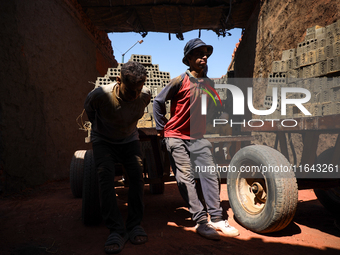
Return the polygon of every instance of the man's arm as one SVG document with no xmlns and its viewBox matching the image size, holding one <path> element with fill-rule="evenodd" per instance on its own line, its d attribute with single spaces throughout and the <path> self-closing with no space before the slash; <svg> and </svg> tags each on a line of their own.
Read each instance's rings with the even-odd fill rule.
<svg viewBox="0 0 340 255">
<path fill-rule="evenodd" d="M 149 88 L 145 86 L 143 86 L 142 91 L 143 94 L 145 94 L 144 99 L 145 97 L 145 107 L 147 107 L 151 100 L 151 92 Z"/>
<path fill-rule="evenodd" d="M 213 100 L 209 100 L 208 102 L 206 124 L 206 133 L 209 134 L 214 134 L 224 135 L 222 136 L 230 135 L 232 134 L 231 129 L 229 123 L 228 123 L 224 125 L 219 125 L 215 127 L 213 127 L 213 119 L 224 119 L 228 121 L 229 121 L 229 114 L 224 111 L 227 109 L 222 108 L 221 107 L 219 111 L 214 104 Z M 214 82 L 210 80 L 210 86 L 214 88 L 215 90 L 215 84 Z M 216 95 L 215 98 L 217 102 L 219 100 Z"/>
<path fill-rule="evenodd" d="M 156 129 L 158 133 L 159 136 L 163 136 L 164 132 L 163 134 L 164 127 L 168 120 L 165 116 L 166 114 L 166 107 L 165 103 L 167 100 L 171 100 L 178 92 L 182 84 L 182 81 L 185 75 L 181 75 L 171 80 L 169 84 L 165 87 L 162 90 L 156 97 L 154 100 L 153 105 L 153 112 L 156 124 Z"/>
<path fill-rule="evenodd" d="M 92 124 L 95 120 L 96 110 L 96 103 L 98 95 L 99 90 L 103 90 L 100 88 L 99 88 L 91 91 L 87 96 L 85 100 L 84 107 L 85 110 L 87 114 L 89 120 Z"/>
</svg>

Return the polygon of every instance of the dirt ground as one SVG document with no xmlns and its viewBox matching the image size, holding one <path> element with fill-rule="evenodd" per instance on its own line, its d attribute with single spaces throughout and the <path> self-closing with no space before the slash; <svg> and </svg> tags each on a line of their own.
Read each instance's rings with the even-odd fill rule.
<svg viewBox="0 0 340 255">
<path fill-rule="evenodd" d="M 136 246 L 128 242 L 121 254 L 198 254 L 202 255 L 215 254 L 298 254 L 340 254 L 340 230 L 336 228 L 332 217 L 318 201 L 312 190 L 300 190 L 298 208 L 293 222 L 285 229 L 279 232 L 265 235 L 253 233 L 239 225 L 235 220 L 229 204 L 226 188 L 226 184 L 222 184 L 221 198 L 224 211 L 229 217 L 229 223 L 240 230 L 240 236 L 233 238 L 224 237 L 219 241 L 206 240 L 194 232 L 194 223 L 190 220 L 190 216 L 174 182 L 165 184 L 165 191 L 163 195 L 154 195 L 150 194 L 148 185 L 145 186 L 145 216 L 142 224 L 149 236 L 149 242 L 143 245 Z M 105 254 L 103 246 L 109 232 L 105 227 L 103 223 L 97 226 L 84 226 L 81 219 L 81 212 L 82 200 L 73 197 L 70 188 L 68 180 L 47 183 L 38 188 L 14 195 L 0 197 L 0 254 L 26 255 L 49 254 L 80 254 L 84 255 Z M 121 209 L 126 216 L 127 209 L 126 204 L 128 188 L 116 188 Z"/>
</svg>

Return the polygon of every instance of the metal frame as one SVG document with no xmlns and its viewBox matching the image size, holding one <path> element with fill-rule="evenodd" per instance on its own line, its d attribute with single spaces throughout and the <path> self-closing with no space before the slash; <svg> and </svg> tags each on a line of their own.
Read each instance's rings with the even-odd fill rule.
<svg viewBox="0 0 340 255">
<path fill-rule="evenodd" d="M 340 164 L 340 141 L 340 115 L 330 115 L 328 116 L 296 118 L 292 120 L 286 120 L 286 125 L 293 125 L 296 120 L 297 124 L 295 127 L 284 127 L 280 124 L 282 120 L 273 122 L 271 121 L 264 121 L 264 125 L 260 127 L 242 127 L 242 132 L 269 132 L 277 134 L 274 148 L 277 149 L 279 144 L 281 153 L 289 160 L 287 138 L 286 133 L 289 137 L 291 133 L 295 133 L 302 134 L 303 138 L 303 150 L 300 165 L 308 164 L 311 165 L 316 162 L 317 155 L 316 153 L 320 134 L 338 134 L 338 136 L 335 145 L 335 149 L 330 163 L 334 165 Z M 299 189 L 322 187 L 331 188 L 329 187 L 339 186 L 340 180 L 334 180 L 326 179 L 322 180 L 318 179 L 298 179 Z"/>
</svg>

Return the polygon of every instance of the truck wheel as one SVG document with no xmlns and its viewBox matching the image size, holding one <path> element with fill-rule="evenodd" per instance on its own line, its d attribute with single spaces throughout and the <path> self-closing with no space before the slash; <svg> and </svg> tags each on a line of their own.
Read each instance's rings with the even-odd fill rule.
<svg viewBox="0 0 340 255">
<path fill-rule="evenodd" d="M 93 155 L 93 150 L 87 150 L 85 155 L 84 162 L 84 179 L 83 184 L 82 207 L 82 220 L 85 225 L 91 225 L 100 223 L 102 219 L 101 216 L 100 206 L 99 191 L 98 179 L 97 174 L 95 167 Z"/>
<path fill-rule="evenodd" d="M 70 168 L 70 184 L 72 193 L 75 198 L 81 198 L 82 196 L 83 184 L 84 162 L 84 158 L 86 150 L 79 150 L 74 153 L 74 154 L 71 161 Z"/>
<path fill-rule="evenodd" d="M 295 174 L 291 171 L 289 162 L 280 152 L 267 146 L 259 145 L 254 145 L 245 147 L 237 152 L 234 156 L 231 161 L 227 179 L 227 186 L 230 205 L 238 221 L 245 227 L 252 231 L 260 233 L 266 233 L 275 232 L 284 229 L 292 220 L 295 214 L 298 200 L 298 189 Z"/>
<path fill-rule="evenodd" d="M 164 192 L 164 181 L 158 178 L 157 167 L 154 160 L 152 151 L 150 148 L 146 148 L 145 151 L 146 165 L 145 167 L 147 168 L 148 178 L 152 181 L 156 179 L 157 179 L 157 182 L 155 183 L 150 183 L 149 185 L 151 195 L 152 194 L 163 194 Z"/>
<path fill-rule="evenodd" d="M 314 189 L 314 192 L 320 202 L 328 211 L 337 216 L 340 215 L 340 186 L 336 187 L 327 189 Z M 317 163 L 320 164 L 330 164 L 331 162 L 334 151 L 334 147 L 328 149 L 320 154 L 317 159 Z"/>
</svg>

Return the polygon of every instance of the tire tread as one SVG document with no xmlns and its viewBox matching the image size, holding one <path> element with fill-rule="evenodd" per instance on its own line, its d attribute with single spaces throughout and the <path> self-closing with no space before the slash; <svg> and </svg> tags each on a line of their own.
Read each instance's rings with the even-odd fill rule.
<svg viewBox="0 0 340 255">
<path fill-rule="evenodd" d="M 266 233 L 275 232 L 284 229 L 292 220 L 295 214 L 298 198 L 298 190 L 297 183 L 294 172 L 290 171 L 285 173 L 280 171 L 275 174 L 275 195 L 276 199 L 274 207 L 272 208 L 273 212 L 270 220 L 264 220 L 263 225 L 259 226 L 260 225 L 251 224 L 251 221 L 254 221 L 257 216 L 247 215 L 247 212 L 241 210 L 241 213 L 235 213 L 235 209 L 239 211 L 239 206 L 235 206 L 236 201 L 229 201 L 234 212 L 236 216 L 241 223 L 251 230 L 260 233 Z M 259 161 L 264 162 L 268 165 L 276 166 L 274 165 L 290 166 L 288 160 L 278 151 L 263 145 L 251 145 L 243 148 L 234 156 L 230 165 L 241 164 L 237 161 L 251 157 L 259 159 Z M 232 187 L 228 186 L 228 193 L 234 192 Z M 228 180 L 228 184 L 232 181 Z M 247 218 L 246 222 L 243 218 Z M 269 206 L 268 203 L 264 206 Z"/>
<path fill-rule="evenodd" d="M 79 150 L 74 153 L 74 154 L 71 161 L 70 168 L 70 185 L 72 193 L 75 198 L 81 198 L 82 196 L 83 183 L 84 163 L 84 159 L 86 151 L 87 150 Z"/>
</svg>

